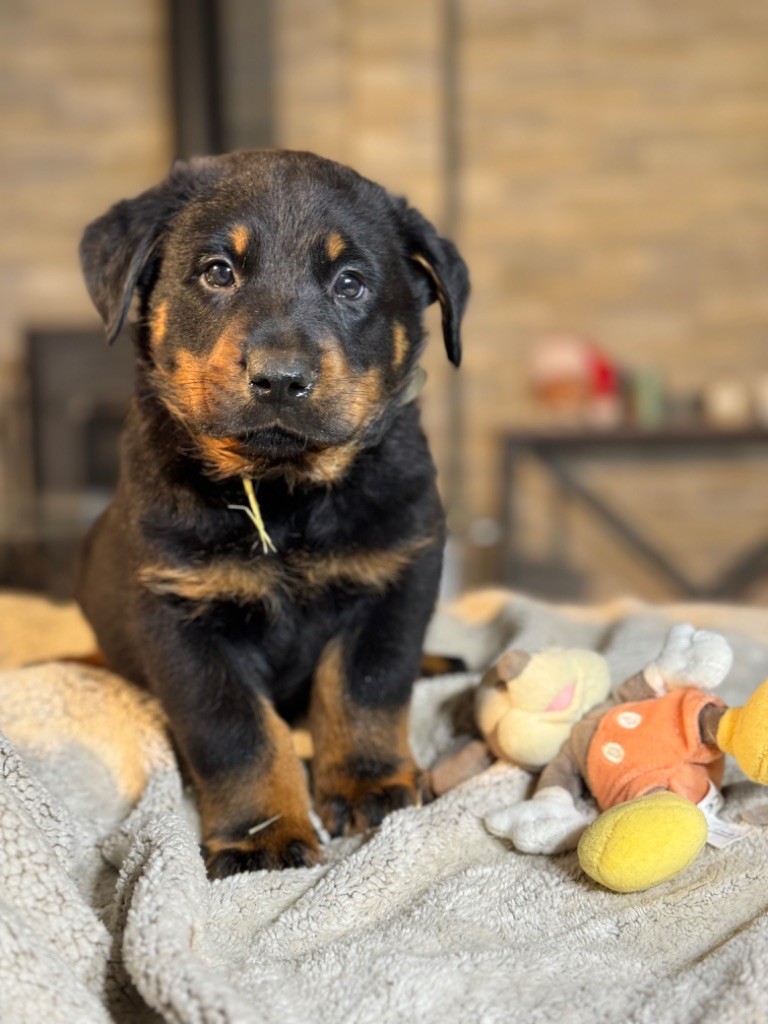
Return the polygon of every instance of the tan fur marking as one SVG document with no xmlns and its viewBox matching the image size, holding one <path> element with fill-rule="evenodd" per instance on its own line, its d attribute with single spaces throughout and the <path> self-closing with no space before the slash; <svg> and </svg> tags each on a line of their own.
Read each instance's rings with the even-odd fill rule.
<svg viewBox="0 0 768 1024">
<path fill-rule="evenodd" d="M 420 254 L 412 254 L 410 258 L 417 263 L 423 268 L 434 284 L 440 304 L 444 307 L 447 305 L 447 297 L 444 291 L 439 277 L 437 273 L 430 263 Z"/>
<path fill-rule="evenodd" d="M 213 407 L 223 399 L 227 405 L 232 398 L 246 400 L 248 393 L 248 379 L 245 367 L 242 365 L 244 333 L 243 329 L 239 324 L 235 323 L 228 326 L 218 338 L 204 364 L 205 382 L 204 386 L 209 407 Z"/>
<path fill-rule="evenodd" d="M 404 570 L 420 552 L 431 543 L 431 539 L 425 538 L 397 549 L 355 552 L 350 554 L 304 555 L 298 554 L 292 557 L 290 564 L 301 577 L 301 582 L 310 589 L 321 589 L 330 585 L 349 584 L 360 586 L 382 592 L 399 578 Z"/>
<path fill-rule="evenodd" d="M 209 352 L 200 356 L 182 348 L 175 355 L 175 367 L 171 370 L 157 366 L 154 371 L 159 393 L 171 413 L 191 431 L 201 457 L 216 480 L 236 475 L 254 475 L 254 463 L 234 438 L 215 438 L 198 433 L 195 427 L 196 422 L 215 416 L 220 404 L 247 400 L 248 394 L 247 374 L 242 364 L 243 327 L 236 322 L 227 327 L 216 340 Z"/>
<path fill-rule="evenodd" d="M 163 300 L 158 306 L 152 316 L 150 329 L 151 345 L 158 348 L 164 341 L 167 333 L 168 317 L 168 311 L 169 305 L 168 300 Z"/>
<path fill-rule="evenodd" d="M 344 390 L 353 382 L 353 375 L 338 342 L 334 339 L 333 343 L 322 352 L 319 380 L 315 390 L 318 395 L 322 392 L 322 397 L 329 396 L 334 399 L 343 394 Z"/>
<path fill-rule="evenodd" d="M 222 480 L 235 476 L 254 476 L 254 462 L 242 448 L 235 439 L 227 438 L 222 439 L 209 437 L 204 435 L 199 435 L 194 439 L 202 459 L 208 468 L 208 475 L 217 480 Z"/>
<path fill-rule="evenodd" d="M 334 231 L 329 234 L 326 241 L 326 252 L 329 260 L 333 261 L 343 254 L 346 249 L 346 243 L 340 234 Z"/>
<path fill-rule="evenodd" d="M 207 390 L 204 375 L 204 362 L 188 350 L 180 349 L 176 354 L 176 366 L 168 375 L 171 388 L 170 400 L 173 404 L 172 408 L 180 413 L 186 421 L 190 416 L 203 416 L 207 406 Z"/>
<path fill-rule="evenodd" d="M 370 419 L 382 397 L 382 374 L 378 368 L 373 368 L 361 374 L 351 370 L 343 353 L 338 345 L 333 345 L 324 352 L 321 358 L 320 385 L 314 390 L 316 398 L 331 404 L 340 411 L 341 415 L 351 429 L 357 430 Z"/>
<path fill-rule="evenodd" d="M 233 228 L 229 235 L 229 239 L 235 252 L 238 256 L 242 256 L 246 250 L 250 237 L 249 231 L 245 225 L 240 224 Z"/>
<path fill-rule="evenodd" d="M 392 364 L 394 369 L 398 370 L 404 361 L 408 351 L 408 341 L 405 326 L 401 323 L 395 322 L 393 326 L 393 355 Z"/>
<path fill-rule="evenodd" d="M 259 849 L 273 852 L 278 858 L 287 843 L 299 839 L 314 851 L 316 860 L 320 859 L 320 850 L 309 817 L 309 795 L 302 766 L 295 752 L 290 729 L 266 700 L 257 697 L 268 739 L 266 753 L 255 763 L 212 780 L 196 778 L 204 841 L 211 854 L 227 849 L 250 850 Z M 235 839 L 227 837 L 227 831 L 251 820 L 264 821 L 278 814 L 279 819 L 262 831 Z"/>
<path fill-rule="evenodd" d="M 230 558 L 215 559 L 204 564 L 190 565 L 153 564 L 141 567 L 138 575 L 140 582 L 154 594 L 180 597 L 200 606 L 201 611 L 212 602 L 223 600 L 245 605 L 256 602 L 265 604 L 271 611 L 277 609 L 281 594 L 312 594 L 329 586 L 348 584 L 382 592 L 397 580 L 407 566 L 432 541 L 424 539 L 394 550 L 369 551 L 319 556 L 300 552 L 290 553 L 284 561 L 260 559 L 248 562 Z"/>
<path fill-rule="evenodd" d="M 415 771 L 408 742 L 408 709 L 404 708 L 395 714 L 388 710 L 363 709 L 352 701 L 347 692 L 343 661 L 343 647 L 336 638 L 326 646 L 318 663 L 313 684 L 309 718 L 315 751 L 313 774 L 316 804 L 320 814 L 329 825 L 334 810 L 325 801 L 339 795 L 354 806 L 360 804 L 367 794 L 395 786 L 411 790 L 415 789 Z M 356 779 L 347 774 L 345 767 L 349 760 L 362 753 L 367 758 L 396 763 L 398 767 L 391 775 L 376 779 Z M 359 828 L 365 827 L 365 821 L 359 821 Z"/>
<path fill-rule="evenodd" d="M 382 396 L 382 372 L 377 368 L 373 368 L 359 378 L 348 402 L 347 407 L 353 414 L 356 426 L 362 427 L 371 417 Z"/>
<path fill-rule="evenodd" d="M 157 564 L 143 567 L 139 572 L 139 581 L 156 595 L 174 595 L 204 606 L 218 600 L 226 600 L 241 604 L 261 602 L 273 608 L 276 604 L 283 576 L 277 565 L 264 559 L 249 564 L 231 559 L 219 559 L 204 565 L 178 566 Z"/>
<path fill-rule="evenodd" d="M 295 469 L 296 481 L 330 485 L 342 479 L 358 454 L 358 447 L 353 441 L 345 444 L 314 453 L 308 453 L 303 459 L 301 466 Z"/>
<path fill-rule="evenodd" d="M 208 417 L 222 401 L 246 397 L 248 385 L 246 373 L 241 364 L 243 329 L 238 323 L 233 323 L 222 332 L 208 353 L 197 355 L 186 349 L 179 349 L 175 356 L 175 366 L 171 371 L 157 366 L 156 373 L 164 400 L 174 414 L 184 422 Z"/>
<path fill-rule="evenodd" d="M 235 439 L 217 439 L 199 435 L 194 439 L 211 477 L 220 480 L 235 476 L 249 476 L 253 478 L 283 478 L 290 490 L 303 483 L 319 484 L 329 486 L 341 480 L 357 454 L 358 448 L 352 443 L 331 448 L 315 453 L 307 453 L 288 463 L 274 464 L 266 460 L 254 459 L 244 451 Z"/>
</svg>

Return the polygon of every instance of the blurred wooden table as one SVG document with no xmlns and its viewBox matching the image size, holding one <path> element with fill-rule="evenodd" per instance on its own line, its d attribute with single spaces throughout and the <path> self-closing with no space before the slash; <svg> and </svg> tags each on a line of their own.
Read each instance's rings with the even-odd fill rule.
<svg viewBox="0 0 768 1024">
<path fill-rule="evenodd" d="M 578 474 L 574 464 L 585 459 L 603 462 L 620 459 L 652 464 L 661 460 L 687 461 L 693 459 L 768 457 L 768 429 L 716 430 L 702 427 L 645 431 L 627 428 L 615 430 L 564 430 L 557 432 L 529 432 L 509 433 L 503 436 L 502 528 L 502 562 L 504 582 L 513 586 L 523 561 L 519 533 L 517 506 L 521 459 L 533 458 L 554 478 L 564 495 L 574 497 L 617 536 L 638 556 L 662 574 L 682 595 L 697 599 L 734 598 L 749 584 L 768 571 L 768 513 L 765 533 L 758 542 L 739 555 L 706 586 L 696 583 L 642 532 L 641 526 L 616 509 Z"/>
</svg>

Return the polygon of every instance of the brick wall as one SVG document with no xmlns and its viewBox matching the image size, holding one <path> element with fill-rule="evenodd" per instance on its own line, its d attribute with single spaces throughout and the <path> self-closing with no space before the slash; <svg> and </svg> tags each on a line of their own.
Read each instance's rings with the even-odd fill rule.
<svg viewBox="0 0 768 1024">
<path fill-rule="evenodd" d="M 461 0 L 461 216 L 457 238 L 473 272 L 474 296 L 466 327 L 466 361 L 461 371 L 467 409 L 467 478 L 460 527 L 498 510 L 498 432 L 530 420 L 525 377 L 527 356 L 542 333 L 562 327 L 592 332 L 621 362 L 660 369 L 673 388 L 691 389 L 723 376 L 751 378 L 768 372 L 768 61 L 768 5 L 749 0 L 514 0 Z M 16 0 L 5 13 L 0 41 L 0 198 L 4 243 L 0 250 L 0 412 L 20 389 L 17 362 L 22 331 L 31 326 L 95 323 L 77 266 L 76 247 L 83 225 L 119 196 L 132 194 L 161 177 L 171 157 L 164 5 L 154 1 Z M 275 5 L 278 142 L 317 151 L 352 164 L 411 200 L 440 224 L 445 200 L 441 138 L 441 0 L 279 0 Z M 680 553 L 692 574 L 709 575 L 768 522 L 768 475 L 749 465 L 714 465 L 667 474 L 613 473 L 599 483 L 617 503 L 628 502 L 661 543 Z M 629 589 L 662 597 L 666 588 L 575 508 L 569 509 L 562 544 L 577 568 L 595 569 L 593 594 Z M 432 313 L 425 415 L 441 469 L 448 463 L 449 373 Z M 549 484 L 531 468 L 522 505 L 524 538 L 532 554 L 545 558 L 558 521 L 549 518 Z M 494 572 L 495 551 L 469 545 L 474 576 Z M 18 465 L 10 482 L 0 460 L 0 510 L 20 487 Z"/>
<path fill-rule="evenodd" d="M 768 6 L 749 0 L 515 0 L 462 0 L 461 86 L 462 214 L 458 240 L 473 272 L 474 294 L 466 331 L 466 362 L 462 369 L 469 427 L 465 500 L 469 520 L 496 513 L 498 501 L 498 432 L 531 420 L 524 369 L 537 337 L 556 328 L 577 329 L 595 335 L 616 358 L 631 367 L 659 369 L 673 390 L 695 389 L 725 375 L 748 378 L 768 372 L 768 63 Z M 439 34 L 441 3 L 285 0 L 279 6 L 279 123 L 283 145 L 311 148 L 354 164 L 394 189 L 408 192 L 432 217 L 440 218 L 442 194 L 439 124 Z M 747 464 L 725 473 L 714 463 L 708 467 L 689 466 L 645 488 L 641 474 L 599 481 L 619 503 L 628 486 L 632 505 L 658 541 L 679 552 L 693 575 L 708 576 L 768 521 L 768 475 Z M 658 577 L 638 568 L 612 540 L 574 508 L 565 544 L 575 563 L 601 567 L 590 588 L 595 596 L 630 587 L 654 597 L 668 592 Z M 544 518 L 546 483 L 530 470 L 521 524 L 532 550 L 546 549 L 554 524 Z M 433 375 L 426 400 L 427 423 L 444 464 L 444 370 L 435 344 L 428 357 Z M 473 550 L 475 574 L 494 572 L 495 551 Z M 713 491 L 730 496 L 704 522 L 695 508 L 710 503 Z"/>
<path fill-rule="evenodd" d="M 277 141 L 282 146 L 313 151 L 348 164 L 398 194 L 404 194 L 429 218 L 439 223 L 445 198 L 442 171 L 442 102 L 440 62 L 442 0 L 393 0 L 384 4 L 378 0 L 283 0 L 275 6 L 276 70 L 276 117 Z M 430 379 L 422 400 L 435 454 L 442 465 L 446 462 L 447 409 L 444 399 L 450 367 L 443 352 L 438 311 L 430 309 L 428 322 L 432 341 L 423 360 Z"/>
<path fill-rule="evenodd" d="M 170 113 L 167 100 L 167 46 L 162 4 L 152 0 L 72 0 L 64 5 L 46 0 L 18 0 L 5 6 L 0 43 L 0 139 L 0 201 L 3 230 L 0 251 L 0 413 L 9 411 L 23 384 L 18 365 L 24 331 L 32 327 L 96 324 L 96 318 L 80 276 L 77 247 L 84 225 L 114 201 L 150 185 L 165 173 L 171 157 Z M 18 421 L 10 415 L 3 432 L 5 459 L 0 458 L 0 515 L 10 512 L 13 497 L 23 490 L 23 468 L 11 458 Z"/>
</svg>

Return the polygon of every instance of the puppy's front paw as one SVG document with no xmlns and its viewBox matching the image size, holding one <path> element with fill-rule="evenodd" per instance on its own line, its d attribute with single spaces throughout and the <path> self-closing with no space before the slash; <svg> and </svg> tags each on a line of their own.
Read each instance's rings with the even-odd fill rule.
<svg viewBox="0 0 768 1024">
<path fill-rule="evenodd" d="M 384 818 L 393 811 L 413 806 L 418 803 L 418 794 L 414 779 L 405 775 L 396 779 L 355 779 L 341 776 L 329 781 L 320 793 L 316 788 L 315 801 L 317 811 L 331 836 L 352 835 L 380 825 Z"/>
<path fill-rule="evenodd" d="M 298 822 L 280 818 L 256 832 L 245 834 L 242 838 L 233 840 L 210 837 L 203 843 L 202 852 L 209 878 L 218 879 L 242 872 L 312 866 L 320 862 L 322 858 L 322 852 L 313 828 L 309 822 Z"/>
</svg>

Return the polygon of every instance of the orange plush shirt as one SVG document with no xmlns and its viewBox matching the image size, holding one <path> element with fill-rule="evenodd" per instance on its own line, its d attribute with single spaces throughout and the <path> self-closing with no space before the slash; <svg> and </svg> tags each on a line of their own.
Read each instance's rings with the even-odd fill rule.
<svg viewBox="0 0 768 1024">
<path fill-rule="evenodd" d="M 717 784 L 721 781 L 724 756 L 717 747 L 703 743 L 700 736 L 699 715 L 707 705 L 725 706 L 722 701 L 697 689 L 683 689 L 652 699 L 620 704 L 610 709 L 600 721 L 590 746 L 587 759 L 587 782 L 600 809 L 604 810 L 658 788 L 666 789 L 697 803 L 707 794 L 710 779 Z"/>
</svg>

